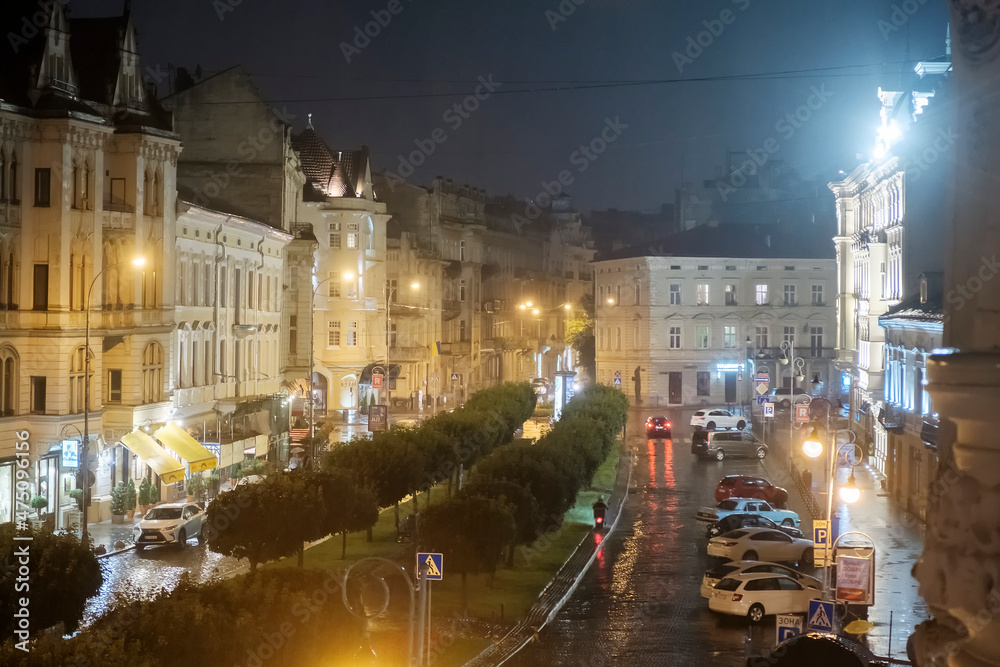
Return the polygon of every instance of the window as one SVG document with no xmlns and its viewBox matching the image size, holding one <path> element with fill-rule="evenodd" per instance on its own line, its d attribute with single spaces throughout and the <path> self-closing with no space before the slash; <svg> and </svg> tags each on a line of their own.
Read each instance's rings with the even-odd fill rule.
<svg viewBox="0 0 1000 667">
<path fill-rule="evenodd" d="M 768 327 L 764 326 L 757 326 L 755 329 L 755 343 L 758 350 L 769 347 L 768 336 Z"/>
<path fill-rule="evenodd" d="M 122 399 L 122 369 L 110 369 L 108 372 L 108 399 L 110 403 L 120 403 Z"/>
<path fill-rule="evenodd" d="M 49 269 L 48 264 L 35 264 L 33 268 L 33 310 L 40 311 L 44 311 L 48 310 L 48 289 Z"/>
<path fill-rule="evenodd" d="M 793 265 L 787 265 L 783 267 L 785 271 L 795 271 L 795 266 Z"/>
<path fill-rule="evenodd" d="M 724 297 L 725 295 L 725 305 L 729 306 L 733 306 L 737 305 L 737 285 L 734 283 L 727 283 L 725 286 Z"/>
<path fill-rule="evenodd" d="M 757 284 L 755 288 L 755 303 L 760 306 L 768 304 L 768 284 Z"/>
<path fill-rule="evenodd" d="M 810 347 L 813 355 L 815 356 L 819 354 L 823 347 L 823 327 L 810 327 Z"/>
<path fill-rule="evenodd" d="M 389 330 L 389 341 L 390 347 L 394 348 L 397 347 L 397 326 L 395 323 L 391 323 Z"/>
<path fill-rule="evenodd" d="M 12 347 L 8 346 L 0 349 L 0 416 L 11 416 L 17 414 L 17 403 L 19 384 L 18 356 Z"/>
<path fill-rule="evenodd" d="M 398 279 L 390 279 L 386 281 L 387 298 L 390 303 L 398 303 Z"/>
<path fill-rule="evenodd" d="M 796 289 L 795 285 L 791 284 L 786 284 L 783 289 L 784 301 L 784 306 L 796 306 Z"/>
<path fill-rule="evenodd" d="M 142 393 L 143 403 L 155 403 L 162 400 L 164 355 L 162 346 L 158 343 L 152 341 L 144 348 L 142 364 Z"/>
<path fill-rule="evenodd" d="M 823 305 L 823 285 L 819 284 L 813 284 L 812 287 L 812 299 L 811 303 L 815 306 L 819 306 Z"/>
<path fill-rule="evenodd" d="M 766 265 L 758 265 L 756 268 L 757 271 L 766 271 L 768 270 L 768 266 Z"/>
<path fill-rule="evenodd" d="M 297 354 L 297 316 L 291 315 L 289 318 L 289 348 L 288 350 L 289 354 L 293 355 Z"/>
<path fill-rule="evenodd" d="M 345 296 L 349 299 L 356 299 L 358 296 L 357 282 L 355 278 L 347 281 L 345 286 L 346 292 Z"/>
<path fill-rule="evenodd" d="M 677 283 L 672 283 L 669 287 L 669 304 L 677 306 L 682 305 L 681 292 L 681 285 Z"/>
<path fill-rule="evenodd" d="M 709 266 L 707 265 L 698 265 L 697 269 L 700 271 L 707 271 L 709 270 Z"/>
<path fill-rule="evenodd" d="M 622 350 L 622 332 L 621 327 L 616 327 L 615 334 L 615 350 Z"/>
<path fill-rule="evenodd" d="M 341 241 L 342 239 L 339 230 L 338 232 L 329 234 L 329 245 L 331 249 L 341 249 Z"/>
<path fill-rule="evenodd" d="M 69 380 L 69 413 L 74 414 L 83 413 L 85 405 L 84 403 L 87 390 L 84 383 L 85 359 L 85 349 L 81 346 L 72 353 Z"/>
<path fill-rule="evenodd" d="M 353 347 L 358 345 L 358 321 L 348 321 L 347 342 L 347 346 Z"/>
<path fill-rule="evenodd" d="M 220 307 L 226 307 L 229 305 L 226 300 L 227 292 L 227 270 L 225 265 L 220 266 L 219 275 L 219 303 Z"/>
<path fill-rule="evenodd" d="M 46 404 L 46 376 L 31 376 L 30 381 L 30 412 L 33 414 L 45 414 Z"/>
<path fill-rule="evenodd" d="M 340 347 L 341 341 L 341 321 L 330 321 L 328 327 L 328 347 Z"/>
<path fill-rule="evenodd" d="M 34 204 L 37 207 L 49 207 L 51 196 L 51 168 L 37 168 L 35 171 L 35 181 Z"/>
<path fill-rule="evenodd" d="M 790 344 L 794 344 L 795 334 L 795 326 L 784 326 L 783 329 L 783 341 Z"/>
<path fill-rule="evenodd" d="M 697 286 L 697 306 L 705 306 L 709 305 L 709 285 L 706 283 L 699 283 Z"/>
<path fill-rule="evenodd" d="M 328 296 L 331 298 L 339 298 L 341 295 L 340 271 L 334 271 L 330 273 L 330 277 L 328 287 Z"/>
<path fill-rule="evenodd" d="M 711 374 L 710 372 L 705 372 L 699 371 L 696 375 L 696 380 L 697 396 L 710 396 Z"/>
<path fill-rule="evenodd" d="M 347 234 L 347 249 L 356 249 L 358 246 L 358 233 L 354 232 Z"/>
<path fill-rule="evenodd" d="M 465 319 L 459 321 L 459 341 L 464 343 L 467 339 L 467 324 Z"/>
<path fill-rule="evenodd" d="M 212 353 L 213 349 L 211 340 L 207 339 L 204 342 L 204 385 L 214 384 L 215 380 L 213 373 Z M 210 336 L 210 334 L 206 334 L 206 336 Z"/>
<path fill-rule="evenodd" d="M 459 285 L 458 294 L 460 302 L 466 302 L 466 282 L 464 279 L 459 281 Z"/>
<path fill-rule="evenodd" d="M 224 383 L 229 382 L 229 378 L 227 372 L 227 346 L 225 340 L 221 340 L 219 346 L 219 378 Z"/>
<path fill-rule="evenodd" d="M 633 326 L 633 343 L 632 347 L 635 351 L 641 349 L 640 329 L 638 323 Z"/>
<path fill-rule="evenodd" d="M 466 240 L 459 240 L 459 261 L 466 261 Z"/>
<path fill-rule="evenodd" d="M 706 349 L 709 347 L 710 327 L 706 325 L 699 325 L 696 330 L 696 347 L 699 349 Z"/>
<path fill-rule="evenodd" d="M 669 327 L 669 349 L 680 349 L 682 344 L 681 335 L 681 327 L 677 326 Z"/>
<path fill-rule="evenodd" d="M 18 164 L 16 154 L 12 154 L 11 158 L 11 162 L 9 170 L 9 191 L 8 189 L 10 203 L 17 204 L 19 203 L 18 188 Z"/>
<path fill-rule="evenodd" d="M 672 270 L 681 270 L 681 265 L 671 265 L 670 268 Z"/>
<path fill-rule="evenodd" d="M 641 284 L 638 280 L 634 284 L 634 305 L 640 305 L 641 297 Z"/>
<path fill-rule="evenodd" d="M 732 349 L 736 347 L 737 327 L 735 326 L 724 326 L 724 347 L 727 348 Z"/>
</svg>

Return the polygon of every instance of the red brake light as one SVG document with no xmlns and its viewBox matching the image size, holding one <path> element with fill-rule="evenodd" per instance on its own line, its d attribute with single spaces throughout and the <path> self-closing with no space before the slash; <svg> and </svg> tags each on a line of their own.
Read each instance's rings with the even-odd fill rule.
<svg viewBox="0 0 1000 667">
<path fill-rule="evenodd" d="M 732 602 L 737 602 L 741 601 L 742 597 L 743 597 L 742 594 L 734 594 L 732 598 Z"/>
<path fill-rule="evenodd" d="M 601 517 L 597 517 L 594 521 L 598 524 L 602 524 L 603 522 L 603 518 Z"/>
</svg>

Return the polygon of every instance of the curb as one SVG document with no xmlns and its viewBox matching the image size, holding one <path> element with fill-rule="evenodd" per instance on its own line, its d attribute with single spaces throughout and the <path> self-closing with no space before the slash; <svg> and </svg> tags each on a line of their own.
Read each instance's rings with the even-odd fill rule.
<svg viewBox="0 0 1000 667">
<path fill-rule="evenodd" d="M 573 577 L 571 583 L 559 599 L 553 602 L 545 613 L 542 601 L 536 601 L 527 615 L 505 635 L 466 663 L 464 667 L 499 667 L 536 639 L 540 631 L 555 618 L 571 597 L 617 526 L 628 495 L 633 465 L 633 454 L 631 448 L 623 451 L 619 458 L 619 464 L 626 463 L 628 468 L 623 485 L 618 484 L 621 473 L 619 469 L 613 494 L 619 494 L 615 508 L 614 518 L 605 532 L 601 541 Z M 563 565 L 563 569 L 580 555 L 592 533 L 587 533 Z M 563 573 L 561 568 L 539 595 L 539 600 L 550 590 Z M 545 614 L 540 623 L 533 619 L 533 612 Z M 503 647 L 505 642 L 517 642 L 511 646 Z"/>
<path fill-rule="evenodd" d="M 102 554 L 96 556 L 97 559 L 104 559 L 127 552 L 135 549 L 134 542 L 121 549 L 109 552 Z"/>
</svg>

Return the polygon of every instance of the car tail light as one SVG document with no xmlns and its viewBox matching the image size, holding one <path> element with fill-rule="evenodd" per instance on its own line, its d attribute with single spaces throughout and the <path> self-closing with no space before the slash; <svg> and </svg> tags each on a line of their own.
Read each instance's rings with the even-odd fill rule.
<svg viewBox="0 0 1000 667">
<path fill-rule="evenodd" d="M 729 547 L 735 546 L 739 543 L 735 541 L 722 541 L 720 542 L 719 542 L 722 546 Z"/>
<path fill-rule="evenodd" d="M 731 597 L 733 602 L 738 602 L 742 600 L 742 594 L 735 594 Z"/>
</svg>

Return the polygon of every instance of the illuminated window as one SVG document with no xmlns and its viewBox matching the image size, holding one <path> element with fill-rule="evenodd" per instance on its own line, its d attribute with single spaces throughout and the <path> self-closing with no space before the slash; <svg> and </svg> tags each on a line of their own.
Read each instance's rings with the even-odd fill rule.
<svg viewBox="0 0 1000 667">
<path fill-rule="evenodd" d="M 696 347 L 699 349 L 706 349 L 709 347 L 710 329 L 708 325 L 702 325 L 697 327 L 696 332 Z"/>
<path fill-rule="evenodd" d="M 339 347 L 341 342 L 341 321 L 330 321 L 328 331 L 328 347 Z"/>
<path fill-rule="evenodd" d="M 677 283 L 672 283 L 669 287 L 669 301 L 670 305 L 674 305 L 678 306 L 682 304 L 681 293 L 681 285 Z"/>
<path fill-rule="evenodd" d="M 757 284 L 755 288 L 755 301 L 756 305 L 768 305 L 768 284 Z"/>
<path fill-rule="evenodd" d="M 709 305 L 709 284 L 705 283 L 699 283 L 697 286 L 697 306 L 705 306 Z"/>
<path fill-rule="evenodd" d="M 678 326 L 669 328 L 669 349 L 680 349 L 682 344 L 681 335 L 681 327 Z"/>
<path fill-rule="evenodd" d="M 736 347 L 736 326 L 724 326 L 724 347 L 732 349 Z"/>
</svg>

